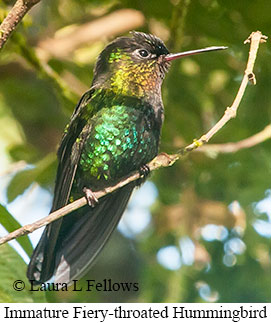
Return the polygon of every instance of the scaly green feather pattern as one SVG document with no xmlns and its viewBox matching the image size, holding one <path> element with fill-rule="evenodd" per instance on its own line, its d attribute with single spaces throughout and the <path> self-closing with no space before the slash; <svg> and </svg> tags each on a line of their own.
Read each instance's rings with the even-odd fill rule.
<svg viewBox="0 0 271 323">
<path fill-rule="evenodd" d="M 100 183 L 117 179 L 138 168 L 153 158 L 157 153 L 160 130 L 150 129 L 150 120 L 155 119 L 153 109 L 143 105 L 141 100 L 136 100 L 129 97 L 117 96 L 110 91 L 100 91 L 94 95 L 93 105 L 99 104 L 100 108 L 88 107 L 93 110 L 98 112 L 91 118 L 91 130 L 85 144 L 81 155 L 77 178 L 82 182 L 82 178 L 84 178 L 83 182 L 89 183 L 94 182 L 92 187 Z M 114 99 L 111 98 L 114 94 Z"/>
</svg>

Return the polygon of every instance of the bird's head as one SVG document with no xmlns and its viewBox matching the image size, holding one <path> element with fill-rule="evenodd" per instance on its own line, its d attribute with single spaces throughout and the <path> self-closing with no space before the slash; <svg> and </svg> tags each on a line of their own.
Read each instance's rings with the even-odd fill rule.
<svg viewBox="0 0 271 323">
<path fill-rule="evenodd" d="M 98 83 L 99 85 L 109 87 L 114 91 L 126 95 L 144 96 L 149 91 L 159 90 L 163 78 L 170 65 L 164 58 L 169 52 L 162 41 L 158 38 L 152 35 L 139 32 L 132 32 L 132 37 L 121 37 L 116 39 L 107 46 L 100 54 L 95 67 L 93 83 Z"/>
<path fill-rule="evenodd" d="M 226 47 L 210 47 L 206 49 L 192 51 L 175 54 L 170 54 L 162 40 L 153 35 L 140 32 L 131 32 L 131 37 L 120 37 L 109 43 L 106 47 L 100 54 L 97 61 L 94 72 L 93 85 L 109 88 L 115 92 L 123 95 L 143 97 L 155 94 L 160 94 L 161 85 L 166 73 L 169 69 L 171 60 L 185 56 L 196 54 L 200 52 L 222 49 Z"/>
</svg>

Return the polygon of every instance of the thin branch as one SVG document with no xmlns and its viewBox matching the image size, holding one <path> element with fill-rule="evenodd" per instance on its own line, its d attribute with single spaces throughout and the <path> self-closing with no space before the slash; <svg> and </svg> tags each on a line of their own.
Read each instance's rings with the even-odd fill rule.
<svg viewBox="0 0 271 323">
<path fill-rule="evenodd" d="M 2 49 L 7 40 L 28 11 L 36 4 L 41 1 L 39 0 L 17 0 L 15 4 L 10 11 L 7 16 L 3 21 L 0 26 L 0 49 Z"/>
<path fill-rule="evenodd" d="M 220 153 L 234 153 L 242 149 L 249 148 L 250 148 L 259 144 L 271 138 L 271 125 L 268 125 L 261 131 L 252 136 L 249 137 L 243 140 L 236 142 L 230 142 L 222 144 L 211 144 L 204 146 L 199 147 L 196 152 L 213 153 L 217 154 Z"/>
<path fill-rule="evenodd" d="M 73 28 L 72 30 L 64 35 L 51 38 L 46 38 L 39 42 L 37 49 L 38 56 L 44 61 L 48 61 L 51 57 L 64 58 L 68 58 L 71 53 L 81 46 L 90 43 L 103 39 L 106 37 L 111 37 L 136 28 L 141 27 L 144 23 L 145 18 L 141 12 L 133 9 L 120 9 L 107 15 L 81 25 Z"/>
<path fill-rule="evenodd" d="M 32 47 L 27 45 L 26 40 L 18 32 L 13 38 L 14 43 L 17 45 L 19 51 L 26 62 L 33 68 L 37 71 L 38 75 L 46 79 L 48 79 L 56 93 L 63 102 L 63 106 L 72 108 L 76 103 L 78 99 L 77 95 L 72 91 L 68 85 L 47 63 L 43 61 L 37 56 L 36 51 Z"/>
<path fill-rule="evenodd" d="M 237 111 L 242 98 L 244 94 L 246 88 L 249 81 L 254 85 L 256 85 L 256 79 L 253 70 L 260 42 L 261 43 L 266 42 L 268 36 L 261 35 L 263 34 L 259 31 L 256 32 L 252 32 L 250 36 L 246 39 L 244 43 L 250 43 L 250 48 L 248 60 L 246 69 L 240 86 L 237 94 L 231 106 L 227 107 L 222 118 L 205 134 L 199 139 L 194 141 L 192 144 L 186 147 L 180 151 L 180 154 L 185 154 L 190 151 L 192 151 L 202 145 L 208 142 L 221 128 L 231 119 L 236 117 Z"/>
<path fill-rule="evenodd" d="M 26 225 L 1 238 L 0 241 L 0 245 L 3 244 L 20 236 L 31 233 L 39 228 L 48 224 L 79 208 L 87 204 L 87 201 L 85 197 L 79 199 L 50 214 L 47 216 L 31 224 Z M 102 190 L 95 192 L 95 196 L 99 199 L 104 196 L 115 191 L 131 182 L 136 180 L 141 177 L 140 172 L 136 171 L 124 178 L 119 182 L 116 185 L 108 187 Z M 148 164 L 150 171 L 163 167 L 167 167 L 173 164 L 178 159 L 178 155 L 168 155 L 164 153 L 161 153 Z"/>
<path fill-rule="evenodd" d="M 241 84 L 239 90 L 232 106 L 226 109 L 223 117 L 219 120 L 217 124 L 198 140 L 195 141 L 176 154 L 172 155 L 168 155 L 164 153 L 161 153 L 148 164 L 151 171 L 158 169 L 162 167 L 167 167 L 172 165 L 181 157 L 208 142 L 214 134 L 226 124 L 231 118 L 235 117 L 240 102 L 243 96 L 248 81 L 252 79 L 255 85 L 255 77 L 253 73 L 253 68 L 255 61 L 259 43 L 265 41 L 267 37 L 262 35 L 261 32 L 253 32 L 246 42 L 250 42 L 250 51 L 247 66 L 242 83 Z M 46 217 L 31 224 L 24 226 L 0 239 L 0 245 L 5 243 L 18 237 L 32 232 L 39 228 L 48 224 L 81 207 L 87 204 L 86 198 L 83 197 L 50 214 Z M 141 177 L 140 172 L 135 171 L 113 186 L 108 187 L 103 190 L 94 193 L 98 199 L 108 194 L 113 192 L 129 183 L 138 179 Z"/>
<path fill-rule="evenodd" d="M 0 171 L 0 177 L 4 176 L 17 172 L 21 170 L 27 166 L 27 164 L 24 160 L 20 160 L 20 161 L 13 163 L 3 171 Z"/>
<path fill-rule="evenodd" d="M 176 7 L 174 7 L 172 15 L 170 31 L 170 38 L 168 42 L 169 47 L 175 50 L 179 50 L 182 46 L 183 36 L 186 18 L 188 10 L 188 8 L 191 2 L 191 0 L 177 0 L 179 1 L 173 5 Z"/>
</svg>

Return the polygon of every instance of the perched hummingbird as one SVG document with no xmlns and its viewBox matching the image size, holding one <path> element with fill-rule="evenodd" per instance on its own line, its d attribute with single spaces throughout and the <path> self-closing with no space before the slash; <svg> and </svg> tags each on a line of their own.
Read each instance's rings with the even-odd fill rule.
<svg viewBox="0 0 271 323">
<path fill-rule="evenodd" d="M 58 152 L 58 158 L 59 162 L 56 179 L 53 204 L 51 212 L 60 208 L 80 197 L 84 191 L 88 200 L 93 207 L 87 205 L 56 221 L 47 225 L 37 246 L 34 251 L 29 264 L 27 273 L 28 279 L 37 284 L 47 281 L 55 274 L 55 282 L 69 283 L 72 279 L 79 279 L 88 269 L 105 244 L 116 227 L 125 209 L 136 182 L 131 183 L 115 192 L 100 199 L 99 204 L 95 199 L 95 195 L 92 191 L 100 190 L 116 183 L 124 176 L 135 170 L 140 170 L 147 173 L 146 164 L 157 155 L 164 112 L 161 94 L 161 84 L 170 66 L 170 61 L 178 58 L 203 52 L 223 49 L 227 47 L 211 47 L 203 49 L 175 54 L 171 54 L 160 39 L 152 35 L 133 31 L 131 37 L 120 37 L 111 42 L 99 55 L 94 71 L 94 76 L 91 88 L 83 95 L 74 111 L 69 124 L 65 130 Z"/>
</svg>

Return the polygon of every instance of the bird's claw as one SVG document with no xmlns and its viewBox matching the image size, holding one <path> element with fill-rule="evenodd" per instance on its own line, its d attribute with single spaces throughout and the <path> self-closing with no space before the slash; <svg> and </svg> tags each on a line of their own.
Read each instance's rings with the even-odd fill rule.
<svg viewBox="0 0 271 323">
<path fill-rule="evenodd" d="M 136 181 L 136 185 L 139 186 L 143 183 L 150 173 L 150 169 L 148 165 L 145 164 L 143 165 L 139 168 L 140 178 Z"/>
<path fill-rule="evenodd" d="M 139 172 L 141 176 L 141 177 L 146 178 L 150 173 L 150 169 L 148 165 L 145 164 L 141 166 L 139 170 Z"/>
<path fill-rule="evenodd" d="M 95 207 L 97 203 L 98 205 L 98 200 L 95 194 L 91 189 L 85 187 L 84 186 L 83 191 L 87 200 L 88 205 L 92 207 Z"/>
</svg>

